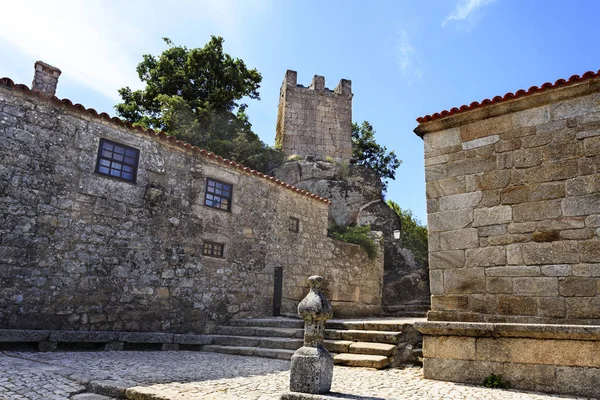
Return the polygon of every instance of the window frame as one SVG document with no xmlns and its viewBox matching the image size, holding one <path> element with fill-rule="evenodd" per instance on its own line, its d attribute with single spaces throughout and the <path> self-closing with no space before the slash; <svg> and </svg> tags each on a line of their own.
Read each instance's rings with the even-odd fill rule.
<svg viewBox="0 0 600 400">
<path fill-rule="evenodd" d="M 232 201 L 233 197 L 233 184 L 217 180 L 213 178 L 207 177 L 206 180 L 205 192 L 204 201 L 204 206 L 214 209 L 226 212 L 231 212 Z M 211 187 L 209 183 L 211 181 L 215 183 L 214 187 L 216 191 L 216 185 L 219 184 L 229 187 L 229 196 L 227 197 L 217 194 L 214 192 L 209 192 L 209 188 Z M 207 204 L 208 198 L 209 195 L 213 196 L 212 202 L 214 203 L 214 198 L 217 197 L 222 200 L 223 199 L 227 199 L 227 210 L 219 206 L 211 205 Z M 222 204 L 222 201 L 219 201 L 219 204 Z M 222 186 L 221 190 L 224 188 Z"/>
<path fill-rule="evenodd" d="M 206 240 L 204 240 L 202 244 L 202 256 L 212 257 L 213 258 L 224 259 L 225 257 L 225 245 L 226 244 L 217 242 Z M 205 253 L 205 250 L 207 245 L 211 245 L 213 250 L 216 248 L 220 247 L 220 255 L 209 254 Z"/>
<path fill-rule="evenodd" d="M 288 220 L 288 230 L 291 232 L 295 233 L 299 233 L 300 231 L 300 219 L 296 217 L 290 216 Z M 292 224 L 291 226 L 292 221 L 294 224 L 294 229 L 292 229 Z"/>
<path fill-rule="evenodd" d="M 97 154 L 96 167 L 95 165 L 94 173 L 102 176 L 129 183 L 134 184 L 136 183 L 139 166 L 140 150 L 136 148 L 104 138 L 100 138 Z M 111 166 L 109 169 L 109 173 L 107 173 L 100 171 L 101 164 L 101 160 L 107 160 L 112 163 L 113 161 L 118 162 L 128 167 L 132 168 L 132 179 L 125 178 L 121 176 L 110 175 Z M 102 153 L 105 149 L 103 144 L 108 144 L 119 147 L 124 149 L 125 153 L 123 154 L 123 158 L 128 157 L 133 157 L 136 164 L 133 164 L 123 161 L 116 160 L 112 158 L 103 157 Z M 135 156 L 130 156 L 126 155 L 127 149 L 135 152 Z"/>
</svg>

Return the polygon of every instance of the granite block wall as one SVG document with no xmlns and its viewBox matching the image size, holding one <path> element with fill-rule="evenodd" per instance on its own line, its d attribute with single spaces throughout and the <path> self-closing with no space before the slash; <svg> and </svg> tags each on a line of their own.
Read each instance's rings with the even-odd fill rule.
<svg viewBox="0 0 600 400">
<path fill-rule="evenodd" d="M 195 333 L 210 332 L 218 324 L 232 317 L 272 315 L 275 267 L 283 267 L 285 305 L 290 312 L 301 299 L 302 278 L 318 272 L 332 279 L 339 293 L 357 292 L 356 274 L 361 273 L 360 294 L 340 300 L 337 309 L 338 315 L 351 314 L 365 306 L 370 310 L 380 305 L 383 258 L 368 262 L 355 247 L 326 238 L 328 206 L 326 202 L 291 189 L 285 185 L 183 145 L 164 136 L 129 128 L 85 109 L 42 96 L 3 80 L 0 85 L 0 328 L 189 332 Z M 94 173 L 100 138 L 140 149 L 139 170 L 134 184 Z M 207 177 L 233 185 L 231 212 L 204 206 Z M 224 244 L 224 258 L 201 255 L 205 240 Z M 298 218 L 300 225 L 299 232 L 289 231 L 289 217 Z"/>
<path fill-rule="evenodd" d="M 334 90 L 325 89 L 325 77 L 315 75 L 311 84 L 308 88 L 297 84 L 297 72 L 288 70 L 285 77 L 281 88 L 276 131 L 276 141 L 286 155 L 310 156 L 320 160 L 330 157 L 336 161 L 348 163 L 352 156 L 352 102 L 351 81 L 342 79 Z"/>
<path fill-rule="evenodd" d="M 424 139 L 429 239 L 429 260 L 432 303 L 429 320 L 580 324 L 600 324 L 600 88 L 596 78 L 568 86 L 550 89 L 538 94 L 489 106 L 421 124 L 416 130 Z"/>
</svg>

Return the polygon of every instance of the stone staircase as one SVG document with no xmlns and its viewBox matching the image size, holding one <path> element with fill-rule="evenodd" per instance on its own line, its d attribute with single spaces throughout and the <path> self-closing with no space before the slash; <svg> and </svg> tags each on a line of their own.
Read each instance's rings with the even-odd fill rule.
<svg viewBox="0 0 600 400">
<path fill-rule="evenodd" d="M 413 322 L 425 320 L 421 318 L 402 318 L 400 319 L 331 320 L 326 323 L 325 336 L 325 346 L 332 354 L 336 365 L 377 368 L 378 369 L 408 363 L 417 363 L 420 355 L 421 335 L 413 326 Z M 302 347 L 304 322 L 296 318 L 273 317 L 271 318 L 241 319 L 230 320 L 228 325 L 220 326 L 215 335 L 209 335 L 211 344 L 202 346 L 203 351 L 209 351 L 230 354 L 290 359 L 296 349 Z"/>
</svg>

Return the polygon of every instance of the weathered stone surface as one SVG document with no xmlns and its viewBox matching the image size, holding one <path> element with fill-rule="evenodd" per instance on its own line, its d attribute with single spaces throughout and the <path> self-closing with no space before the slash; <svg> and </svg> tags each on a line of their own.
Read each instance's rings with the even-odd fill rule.
<svg viewBox="0 0 600 400">
<path fill-rule="evenodd" d="M 502 224 L 507 223 L 512 221 L 512 210 L 510 206 L 496 206 L 498 207 L 482 208 L 478 208 L 474 210 L 473 226 L 476 227 L 481 226 Z"/>
<path fill-rule="evenodd" d="M 492 294 L 499 294 L 497 293 L 505 294 L 509 294 L 513 293 L 513 279 L 506 277 L 502 277 L 486 276 L 486 292 Z"/>
<path fill-rule="evenodd" d="M 470 192 L 461 194 L 441 197 L 439 200 L 440 203 L 439 208 L 440 211 L 456 210 L 464 208 L 469 208 L 477 206 L 481 200 L 482 194 L 481 192 Z"/>
<path fill-rule="evenodd" d="M 527 296 L 519 296 L 499 295 L 497 309 L 498 313 L 502 315 L 536 315 L 538 308 L 537 301 L 535 298 Z"/>
<path fill-rule="evenodd" d="M 515 277 L 513 280 L 513 289 L 515 295 L 534 296 L 542 297 L 543 296 L 558 296 L 558 279 L 555 277 Z"/>
<path fill-rule="evenodd" d="M 565 216 L 581 216 L 600 213 L 600 193 L 590 195 L 573 197 L 568 197 L 561 200 L 562 211 Z"/>
<path fill-rule="evenodd" d="M 566 277 L 559 280 L 559 291 L 561 296 L 572 297 L 594 297 L 597 293 L 597 282 L 586 278 L 576 277 Z"/>
<path fill-rule="evenodd" d="M 449 250 L 464 249 L 478 247 L 479 243 L 478 237 L 478 233 L 477 229 L 471 228 L 462 229 L 453 231 L 448 231 L 440 233 L 440 246 L 441 250 Z"/>
<path fill-rule="evenodd" d="M 471 249 L 467 249 L 465 252 L 465 265 L 468 267 L 487 267 L 500 265 L 504 265 L 506 262 L 506 252 L 504 247 L 500 246 L 496 246 L 492 247 L 487 247 Z"/>
<path fill-rule="evenodd" d="M 486 275 L 491 277 L 495 276 L 502 277 L 514 277 L 541 276 L 540 267 L 536 266 L 502 266 L 500 267 L 490 267 L 486 268 Z"/>
<path fill-rule="evenodd" d="M 446 251 L 430 252 L 429 258 L 429 265 L 431 270 L 440 269 L 462 268 L 465 264 L 465 255 L 464 250 L 452 250 L 450 251 Z"/>
<path fill-rule="evenodd" d="M 469 305 L 469 300 L 468 296 L 447 295 L 441 296 L 432 295 L 432 310 L 464 310 L 468 309 Z"/>
<path fill-rule="evenodd" d="M 468 150 L 477 148 L 493 144 L 499 141 L 500 139 L 501 138 L 497 135 L 490 135 L 492 136 L 488 136 L 468 141 L 464 141 L 462 142 L 462 146 L 463 150 Z"/>
<path fill-rule="evenodd" d="M 484 268 L 463 268 L 461 269 L 449 269 L 444 272 L 444 289 L 445 293 L 454 294 L 477 293 L 485 293 L 485 281 Z"/>
<path fill-rule="evenodd" d="M 428 229 L 434 232 L 439 231 L 447 231 L 461 229 L 469 225 L 473 220 L 473 209 L 459 209 L 461 210 L 444 211 L 428 215 Z"/>
<path fill-rule="evenodd" d="M 542 220 L 550 218 L 556 218 L 562 215 L 561 209 L 560 200 L 551 200 L 547 201 L 532 202 L 521 204 L 517 204 L 512 207 L 514 221 L 516 222 L 533 221 Z"/>
</svg>

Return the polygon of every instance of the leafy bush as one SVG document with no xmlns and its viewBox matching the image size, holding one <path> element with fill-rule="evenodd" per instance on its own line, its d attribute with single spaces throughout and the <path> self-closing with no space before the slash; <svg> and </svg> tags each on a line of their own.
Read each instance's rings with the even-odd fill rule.
<svg viewBox="0 0 600 400">
<path fill-rule="evenodd" d="M 503 380 L 501 375 L 497 375 L 492 373 L 487 377 L 483 380 L 483 385 L 489 388 L 495 388 L 508 389 L 512 386 L 511 385 L 508 381 Z"/>
<path fill-rule="evenodd" d="M 288 155 L 287 161 L 297 161 L 302 159 L 303 158 L 299 155 L 294 154 L 289 156 Z"/>
<path fill-rule="evenodd" d="M 402 245 L 407 248 L 412 252 L 415 259 L 420 265 L 428 265 L 428 234 L 427 227 L 422 225 L 414 216 L 411 210 L 404 210 L 396 203 L 389 199 L 387 203 L 390 208 L 395 211 L 400 219 L 401 225 L 401 235 Z"/>
<path fill-rule="evenodd" d="M 370 260 L 376 258 L 377 254 L 377 245 L 368 235 L 371 230 L 370 225 L 362 226 L 352 226 L 342 227 L 338 225 L 334 225 L 328 229 L 328 235 L 337 240 L 360 245 L 367 254 Z"/>
</svg>

